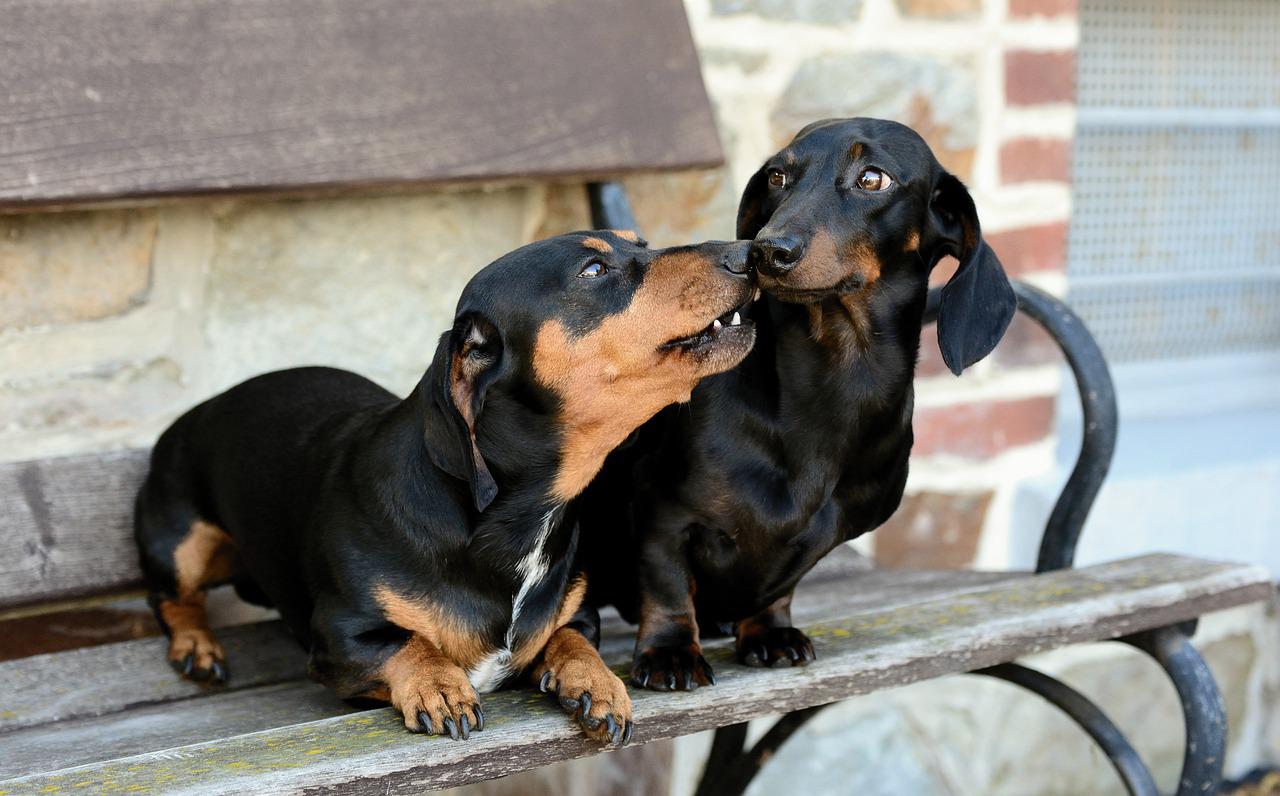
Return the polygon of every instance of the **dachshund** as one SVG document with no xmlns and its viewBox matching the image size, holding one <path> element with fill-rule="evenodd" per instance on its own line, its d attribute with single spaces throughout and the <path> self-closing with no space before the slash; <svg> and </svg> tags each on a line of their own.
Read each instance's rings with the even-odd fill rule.
<svg viewBox="0 0 1280 796">
<path fill-rule="evenodd" d="M 738 214 L 738 238 L 753 239 L 750 257 L 763 296 L 748 308 L 758 341 L 741 365 L 701 382 L 688 405 L 663 411 L 609 458 L 599 478 L 580 499 L 584 566 L 591 576 L 590 604 L 615 603 L 625 618 L 639 624 L 631 677 L 636 684 L 658 690 L 685 690 L 715 682 L 700 646 L 702 636 L 733 631 L 737 660 L 750 666 L 804 665 L 815 658 L 812 642 L 791 624 L 790 607 L 796 584 L 826 552 L 881 525 L 898 507 L 904 490 L 912 441 L 913 381 L 930 272 L 946 254 L 959 259 L 959 267 L 943 289 L 937 332 L 944 361 L 956 375 L 991 351 L 1012 319 L 1016 297 L 998 259 L 982 237 L 974 203 L 962 182 L 942 168 L 921 136 L 899 123 L 864 118 L 824 120 L 808 126 L 755 173 L 745 188 Z M 616 554 L 621 533 L 632 548 L 629 556 Z"/>
<path fill-rule="evenodd" d="M 613 448 L 668 403 L 688 400 L 698 380 L 736 365 L 753 345 L 754 329 L 738 314 L 755 292 L 745 241 L 651 250 L 628 231 L 569 234 L 524 246 L 485 267 L 465 286 L 452 328 L 442 335 L 426 374 L 403 400 L 355 373 L 318 366 L 285 370 L 252 378 L 189 410 L 160 436 L 136 502 L 135 532 L 152 607 L 169 637 L 168 658 L 184 677 L 211 683 L 228 679 L 227 662 L 206 618 L 205 589 L 228 582 L 250 602 L 274 607 L 309 654 L 309 674 L 346 700 L 390 702 L 411 731 L 465 738 L 485 723 L 479 696 L 519 673 L 555 693 L 590 737 L 625 744 L 633 730 L 628 692 L 595 651 L 599 622 L 581 610 L 587 582 L 574 563 L 580 533 L 571 506 Z"/>
</svg>

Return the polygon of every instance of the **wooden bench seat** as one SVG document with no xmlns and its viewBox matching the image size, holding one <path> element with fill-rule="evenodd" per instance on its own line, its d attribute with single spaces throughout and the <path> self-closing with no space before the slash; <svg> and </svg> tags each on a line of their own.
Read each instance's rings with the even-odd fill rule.
<svg viewBox="0 0 1280 796">
<path fill-rule="evenodd" d="M 0 667 L 0 792 L 168 790 L 265 793 L 278 786 L 322 788 L 359 782 L 358 792 L 408 792 L 469 783 L 600 751 L 583 737 L 550 698 L 526 687 L 490 695 L 485 702 L 490 726 L 464 743 L 407 734 L 392 710 L 355 711 L 304 678 L 305 655 L 275 621 L 222 630 L 234 676 L 229 688 L 213 690 L 180 681 L 164 661 L 162 640 L 146 639 L 10 661 Z M 1265 569 L 1158 554 L 1080 569 L 1041 574 L 877 570 L 845 549 L 825 560 L 802 585 L 795 604 L 797 621 L 813 637 L 819 660 L 805 669 L 756 670 L 734 664 L 729 640 L 709 641 L 707 655 L 718 673 L 718 685 L 684 695 L 634 691 L 638 743 L 674 737 L 938 676 L 964 672 L 1070 644 L 1111 639 L 1196 618 L 1208 612 L 1267 598 L 1272 588 Z M 607 622 L 603 647 L 607 659 L 623 672 L 633 643 L 633 630 L 615 617 Z"/>
</svg>

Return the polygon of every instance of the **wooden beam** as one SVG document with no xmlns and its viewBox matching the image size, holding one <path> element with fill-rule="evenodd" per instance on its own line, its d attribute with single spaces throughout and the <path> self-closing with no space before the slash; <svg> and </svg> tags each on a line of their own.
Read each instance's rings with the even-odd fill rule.
<svg viewBox="0 0 1280 796">
<path fill-rule="evenodd" d="M 706 652 L 718 675 L 717 685 L 688 693 L 662 694 L 633 689 L 637 744 L 674 737 L 953 673 L 964 672 L 1070 644 L 1109 639 L 1194 618 L 1211 611 L 1269 598 L 1274 588 L 1262 567 L 1218 563 L 1167 555 L 1153 555 L 1081 569 L 1006 578 L 888 607 L 870 607 L 804 626 L 814 639 L 818 660 L 809 667 L 763 670 L 734 665 L 730 640 L 710 642 Z M 98 792 L 108 789 L 179 790 L 190 793 L 271 792 L 305 786 L 314 793 L 420 793 L 425 789 L 458 786 L 601 751 L 601 746 L 587 741 L 547 696 L 526 688 L 495 693 L 486 698 L 487 729 L 464 743 L 411 735 L 390 709 L 335 716 L 57 771 L 57 760 L 32 763 L 45 772 L 0 782 L 0 791 L 36 792 L 79 787 Z M 120 718 L 93 719 L 101 734 L 110 734 Z M 0 736 L 0 745 L 43 729 L 37 728 Z M 623 668 L 627 656 L 611 650 L 609 658 Z M 193 712 L 214 708 L 191 705 Z"/>
<path fill-rule="evenodd" d="M 0 209 L 127 198 L 222 193 L 287 192 L 446 181 L 603 176 L 629 171 L 710 166 L 723 159 L 681 0 L 487 0 L 124 0 L 11 0 L 4 5 L 0 44 Z"/>
<path fill-rule="evenodd" d="M 165 657 L 165 640 L 155 637 L 28 657 L 0 663 L 0 733 L 21 728 L 120 712 L 134 705 L 216 697 L 234 691 L 305 678 L 306 654 L 280 622 L 262 622 L 216 630 L 233 674 L 229 684 L 219 689 L 209 689 L 174 676 Z M 965 572 L 898 572 L 866 570 L 853 552 L 844 547 L 831 555 L 805 578 L 794 606 L 796 621 L 807 623 L 826 621 L 863 608 L 900 606 L 941 594 L 957 594 L 1014 575 Z M 634 631 L 612 611 L 605 611 L 604 653 L 622 660 L 634 645 Z"/>
<path fill-rule="evenodd" d="M 136 583 L 141 577 L 132 535 L 132 503 L 145 472 L 149 451 L 127 451 L 0 464 L 0 607 L 104 591 Z"/>
</svg>

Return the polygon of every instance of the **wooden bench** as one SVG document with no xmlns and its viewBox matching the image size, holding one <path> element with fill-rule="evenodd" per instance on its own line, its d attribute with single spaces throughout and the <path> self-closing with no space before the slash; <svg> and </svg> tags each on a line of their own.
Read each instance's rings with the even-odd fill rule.
<svg viewBox="0 0 1280 796">
<path fill-rule="evenodd" d="M 0 38 L 0 87 L 13 87 L 0 152 L 0 209 L 249 192 L 306 193 L 446 181 L 566 177 L 600 179 L 623 172 L 709 165 L 721 159 L 716 134 L 679 0 L 502 0 L 444 5 L 385 0 L 194 0 L 176 7 L 167 0 L 19 2 L 9 5 Z M 715 687 L 673 696 L 635 690 L 636 744 L 717 728 L 700 793 L 740 793 L 773 751 L 822 706 L 857 694 L 963 671 L 1014 681 L 1056 703 L 1099 742 L 1132 794 L 1155 794 L 1150 774 L 1106 715 L 1063 684 L 1011 662 L 1025 655 L 1072 644 L 1119 639 L 1152 653 L 1174 680 L 1188 720 L 1188 747 L 1179 794 L 1208 792 L 1220 778 L 1225 740 L 1222 703 L 1209 672 L 1186 638 L 1192 622 L 1208 612 L 1267 598 L 1273 587 L 1261 568 L 1158 555 L 1070 570 L 1075 541 L 1110 460 L 1117 424 L 1106 363 L 1079 321 L 1060 301 L 1018 284 L 1020 305 L 1061 343 L 1079 383 L 1087 422 L 1082 455 L 1045 532 L 1038 573 L 883 572 L 845 548 L 828 557 L 802 584 L 795 606 L 797 621 L 813 637 L 820 660 L 807 668 L 763 671 L 734 665 L 726 641 L 706 645 L 720 680 Z M 109 792 L 266 793 L 284 791 L 410 793 L 473 782 L 598 752 L 546 696 L 529 689 L 502 691 L 487 698 L 488 728 L 465 744 L 407 734 L 391 710 L 356 711 L 304 677 L 305 654 L 274 620 L 237 624 L 220 632 L 233 671 L 230 686 L 212 690 L 175 678 L 157 635 L 0 661 L 0 793 Z M 129 616 L 142 613 L 129 516 L 147 452 L 132 450 L 0 465 L 0 607 L 11 611 L 0 633 L 19 633 L 88 598 L 93 610 Z M 625 195 L 617 183 L 592 183 L 588 196 L 597 227 L 635 228 Z M 603 653 L 622 673 L 630 656 L 633 630 L 606 616 Z M 746 749 L 746 720 L 787 712 L 756 745 Z M 109 56 L 136 53 L 122 67 Z"/>
</svg>

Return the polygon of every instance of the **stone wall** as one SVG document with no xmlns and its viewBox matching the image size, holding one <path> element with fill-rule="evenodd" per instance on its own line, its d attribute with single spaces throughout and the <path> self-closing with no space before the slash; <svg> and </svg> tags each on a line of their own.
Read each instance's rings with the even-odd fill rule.
<svg viewBox="0 0 1280 796">
<path fill-rule="evenodd" d="M 462 285 L 477 268 L 526 241 L 589 224 L 581 184 L 497 186 L 340 198 L 193 201 L 135 208 L 0 216 L 0 461 L 150 444 L 168 421 L 203 397 L 265 369 L 321 362 L 358 370 L 397 392 L 407 392 L 425 368 Z M 732 236 L 738 191 L 761 161 L 808 121 L 828 116 L 883 115 L 914 125 L 973 191 L 988 240 L 1012 276 L 1063 293 L 1073 107 L 1073 53 L 1078 34 L 1074 0 L 685 0 L 728 157 L 726 167 L 704 172 L 626 178 L 645 235 L 657 245 Z M 860 544 L 886 564 L 943 567 L 1027 565 L 1026 555 L 1010 553 L 1011 504 L 1018 482 L 1054 471 L 1054 415 L 1061 382 L 1059 360 L 1044 335 L 1019 318 L 996 354 L 958 379 L 945 372 L 931 332 L 925 334 L 916 413 L 917 445 L 905 504 L 888 526 Z M 1116 790 L 1105 761 L 1048 708 L 1001 685 L 951 679 L 861 699 L 831 713 L 808 732 L 800 753 L 784 752 L 756 793 L 798 777 L 839 775 L 832 792 L 985 794 L 1108 793 Z M 1176 709 L 1149 666 L 1129 653 L 1098 648 L 1049 657 L 1041 663 L 1110 703 L 1168 784 L 1176 769 Z M 1276 690 L 1274 624 L 1255 609 L 1206 623 L 1205 643 L 1227 691 L 1239 743 L 1230 764 L 1241 769 L 1273 749 L 1277 731 L 1258 710 Z M 674 754 L 677 793 L 687 792 L 706 738 L 634 753 L 664 768 Z M 536 777 L 543 782 L 573 780 L 572 765 Z"/>
<path fill-rule="evenodd" d="M 213 392 L 266 369 L 321 362 L 356 369 L 399 393 L 408 390 L 421 372 L 468 276 L 493 258 L 529 239 L 589 225 L 581 184 L 495 187 L 344 198 L 197 201 L 136 208 L 0 216 L 0 459 L 12 460 L 147 444 L 176 414 Z M 889 116 L 912 124 L 926 136 L 944 162 L 972 187 L 989 240 L 1011 274 L 1060 292 L 1069 197 L 1066 157 L 1071 129 L 1071 49 L 1077 32 L 1069 3 L 935 0 L 688 0 L 687 7 L 730 162 L 710 172 L 630 177 L 626 181 L 647 236 L 657 244 L 732 236 L 738 191 L 762 160 L 811 119 L 845 115 Z M 1050 468 L 1058 361 L 1042 336 L 1020 319 L 996 355 L 957 380 L 944 370 L 931 332 L 926 333 L 918 399 L 916 457 L 905 510 L 869 542 L 888 563 L 1004 565 L 1012 479 Z"/>
</svg>

